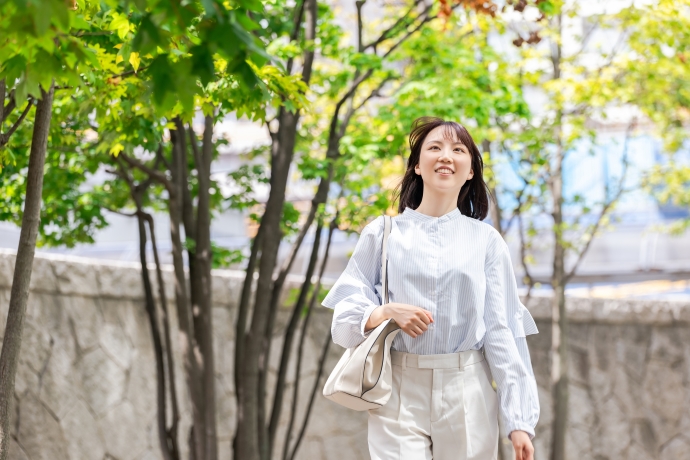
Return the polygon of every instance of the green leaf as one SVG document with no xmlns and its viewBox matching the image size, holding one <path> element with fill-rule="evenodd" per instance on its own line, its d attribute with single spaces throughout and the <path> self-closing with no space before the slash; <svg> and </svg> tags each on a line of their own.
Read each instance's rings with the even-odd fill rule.
<svg viewBox="0 0 690 460">
<path fill-rule="evenodd" d="M 135 72 L 137 72 L 139 68 L 141 61 L 139 54 L 140 53 L 134 52 L 132 52 L 129 57 L 129 62 L 132 66 Z"/>
<path fill-rule="evenodd" d="M 89 23 L 80 15 L 73 15 L 71 18 L 71 28 L 77 30 L 89 30 L 91 27 Z"/>
<path fill-rule="evenodd" d="M 215 75 L 215 69 L 213 57 L 207 46 L 198 45 L 190 49 L 190 52 L 192 56 L 192 73 L 200 78 L 201 82 L 205 85 L 211 82 Z"/>
</svg>

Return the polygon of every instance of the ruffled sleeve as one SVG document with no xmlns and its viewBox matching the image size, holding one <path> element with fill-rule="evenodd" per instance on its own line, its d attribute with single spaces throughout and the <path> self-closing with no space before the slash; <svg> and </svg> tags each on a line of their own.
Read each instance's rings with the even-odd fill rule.
<svg viewBox="0 0 690 460">
<path fill-rule="evenodd" d="M 486 280 L 486 291 L 484 317 L 486 332 L 484 342 L 485 353 L 494 378 L 497 384 L 501 417 L 508 434 L 515 430 L 526 431 L 532 439 L 540 411 L 537 389 L 526 339 L 527 335 L 539 333 L 530 313 L 520 301 L 508 248 L 498 233 L 492 232 L 487 250 L 485 270 Z"/>
<path fill-rule="evenodd" d="M 373 310 L 382 304 L 382 286 L 380 278 L 381 266 L 381 257 L 384 217 L 380 216 L 364 227 L 351 257 L 345 269 L 323 300 L 322 305 L 334 309 L 331 331 L 334 342 L 348 349 L 362 343 L 368 334 L 364 332 L 366 323 Z"/>
</svg>

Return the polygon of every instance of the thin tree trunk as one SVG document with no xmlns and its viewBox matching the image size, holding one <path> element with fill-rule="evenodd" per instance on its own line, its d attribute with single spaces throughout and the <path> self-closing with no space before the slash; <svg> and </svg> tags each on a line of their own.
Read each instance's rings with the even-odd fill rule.
<svg viewBox="0 0 690 460">
<path fill-rule="evenodd" d="M 243 412 L 240 409 L 240 403 L 244 398 L 243 384 L 244 368 L 245 338 L 247 330 L 247 320 L 249 315 L 250 305 L 250 300 L 258 256 L 260 249 L 260 245 L 261 227 L 252 242 L 250 255 L 243 284 L 236 323 L 235 348 L 235 366 L 234 373 L 236 396 L 238 403 L 238 424 L 245 423 L 241 416 Z M 236 450 L 235 443 L 233 449 Z"/>
<path fill-rule="evenodd" d="M 170 427 L 167 431 L 171 454 L 174 459 L 180 459 L 178 435 L 178 428 L 180 416 L 178 407 L 173 355 L 170 322 L 164 283 L 155 235 L 153 217 L 149 214 L 144 215 L 148 222 L 153 255 L 156 268 L 156 272 L 161 309 L 161 322 L 163 326 L 168 381 L 171 406 L 171 423 Z"/>
<path fill-rule="evenodd" d="M 282 236 L 280 225 L 281 221 L 289 168 L 294 151 L 298 114 L 284 111 L 281 123 L 281 133 L 278 152 L 272 160 L 271 188 L 261 226 L 265 228 L 262 238 L 262 249 L 255 302 L 250 331 L 246 338 L 245 369 L 245 384 L 244 388 L 246 399 L 245 425 L 238 427 L 241 449 L 237 457 L 249 460 L 268 460 L 268 431 L 265 422 L 265 375 L 267 366 L 270 337 L 266 335 L 270 306 L 274 290 L 273 271 L 276 265 L 279 246 Z"/>
<path fill-rule="evenodd" d="M 258 362 L 257 377 L 257 399 L 258 407 L 257 414 L 260 455 L 261 460 L 269 460 L 272 449 L 272 442 L 267 423 L 266 404 L 266 394 L 268 367 L 272 335 L 278 303 L 282 289 L 284 278 L 275 283 L 272 278 L 277 261 L 277 254 L 282 236 L 280 225 L 287 181 L 287 177 L 294 152 L 298 124 L 300 116 L 299 111 L 291 112 L 281 109 L 280 125 L 278 136 L 279 148 L 271 153 L 278 153 L 272 157 L 271 190 L 265 213 L 268 214 L 274 185 L 280 187 L 275 196 L 275 209 L 278 213 L 276 221 L 269 224 L 262 241 L 262 251 L 253 320 L 260 314 L 267 316 L 256 323 L 257 329 L 253 329 L 255 324 L 252 320 L 252 335 L 257 334 L 259 342 L 257 346 Z M 304 38 L 308 41 L 315 40 L 318 11 L 316 0 L 305 0 L 305 21 Z M 303 53 L 302 80 L 308 86 L 310 81 L 315 53 L 310 49 Z M 274 184 L 273 177 L 276 171 L 275 165 L 279 165 L 280 174 Z M 267 288 L 267 292 L 261 292 L 263 285 Z"/>
<path fill-rule="evenodd" d="M 187 282 L 184 269 L 183 250 L 180 231 L 183 206 L 182 199 L 182 184 L 187 182 L 179 177 L 186 168 L 182 168 L 180 163 L 186 160 L 181 151 L 178 138 L 173 138 L 175 130 L 171 130 L 171 138 L 173 145 L 172 167 L 174 190 L 170 191 L 169 206 L 172 252 L 175 277 L 175 291 L 176 305 L 179 327 L 179 340 L 192 408 L 192 425 L 189 438 L 190 448 L 195 460 L 204 460 L 205 432 L 204 403 L 202 381 L 196 353 L 197 347 L 194 331 L 194 323 L 187 293 Z"/>
<path fill-rule="evenodd" d="M 567 364 L 567 338 L 568 320 L 565 307 L 565 258 L 563 210 L 563 187 L 562 170 L 564 154 L 562 140 L 563 112 L 559 109 L 556 114 L 555 127 L 556 152 L 550 177 L 550 190 L 553 202 L 554 238 L 554 251 L 552 281 L 553 294 L 552 307 L 552 369 L 551 373 L 554 415 L 552 429 L 551 460 L 565 460 L 565 444 L 568 414 L 568 384 L 569 380 Z M 560 41 L 555 42 L 552 53 L 553 73 L 554 80 L 559 79 L 561 75 L 560 67 L 562 52 Z M 561 14 L 556 16 L 558 34 L 560 38 L 562 27 Z"/>
<path fill-rule="evenodd" d="M 299 401 L 299 394 L 303 356 L 304 344 L 306 340 L 306 336 L 310 322 L 313 304 L 313 302 L 310 302 L 302 325 L 298 346 L 297 360 L 295 372 L 295 379 L 293 389 L 293 398 L 290 411 L 290 417 L 284 442 L 284 448 L 282 458 L 286 460 L 289 453 L 289 447 L 294 423 Z"/>
<path fill-rule="evenodd" d="M 320 385 L 321 377 L 323 374 L 325 363 L 332 340 L 331 334 L 329 330 L 319 361 L 317 372 L 310 396 L 309 402 L 305 411 L 305 417 L 297 437 L 293 448 L 289 457 L 289 460 L 295 460 L 296 455 L 307 428 L 311 413 L 312 413 L 313 405 Z"/>
<path fill-rule="evenodd" d="M 317 282 L 312 293 L 302 331 L 298 348 L 298 357 L 295 384 L 293 394 L 293 399 L 289 422 L 284 442 L 283 460 L 285 460 L 289 457 L 294 457 L 299 441 L 296 443 L 296 447 L 290 452 L 290 443 L 292 436 L 292 431 L 296 416 L 298 399 L 301 367 L 303 356 L 304 344 L 308 327 L 310 315 L 318 298 L 321 286 L 322 279 L 328 259 L 334 231 L 338 227 L 339 214 L 338 210 L 329 225 L 329 232 L 324 255 L 321 264 Z M 321 360 L 314 385 L 317 386 L 320 380 L 322 365 Z M 328 336 L 329 344 L 326 345 L 326 353 L 330 342 L 330 335 Z M 310 411 L 312 406 L 310 402 L 307 410 Z M 305 421 L 309 416 L 308 411 L 305 415 Z M 310 401 L 313 401 L 314 395 L 314 389 Z"/>
<path fill-rule="evenodd" d="M 164 359 L 158 317 L 148 267 L 146 253 L 146 247 L 147 239 L 144 213 L 139 207 L 136 214 L 139 237 L 139 251 L 141 267 L 142 279 L 145 297 L 145 307 L 149 322 L 153 341 L 156 366 L 157 426 L 158 436 L 164 460 L 173 460 L 170 450 L 167 431 L 166 397 Z M 133 189 L 131 193 L 137 193 Z"/>
<path fill-rule="evenodd" d="M 567 318 L 565 308 L 565 250 L 563 242 L 562 187 L 562 151 L 559 145 L 555 164 L 554 173 L 551 179 L 551 190 L 554 206 L 553 212 L 554 226 L 554 248 L 553 271 L 551 284 L 553 289 L 552 310 L 552 362 L 551 377 L 553 392 L 553 399 L 554 415 L 552 433 L 552 460 L 565 460 L 565 442 L 567 426 L 568 394 L 567 349 Z"/>
<path fill-rule="evenodd" d="M 493 199 L 490 205 L 490 214 L 492 222 L 494 227 L 499 233 L 499 234 L 504 235 L 504 230 L 502 227 L 502 211 L 499 205 L 497 195 L 497 191 L 495 186 L 492 182 L 489 186 L 490 193 Z M 487 139 L 482 140 L 482 148 L 484 153 L 490 158 L 491 156 L 491 142 Z"/>
<path fill-rule="evenodd" d="M 198 301 L 196 298 L 197 290 L 191 286 L 197 278 L 196 271 L 196 255 L 197 225 L 194 216 L 194 207 L 188 180 L 189 174 L 188 153 L 185 128 L 180 118 L 176 117 L 174 120 L 175 127 L 175 141 L 178 148 L 179 159 L 178 164 L 180 171 L 178 177 L 180 182 L 178 186 L 181 191 L 182 203 L 181 217 L 185 235 L 186 250 L 188 255 L 189 279 L 189 299 L 192 306 L 198 305 Z M 202 342 L 203 330 L 199 316 L 201 314 L 200 310 L 192 307 L 196 345 L 200 347 Z M 190 141 L 195 148 L 196 139 L 191 137 Z"/>
<path fill-rule="evenodd" d="M 206 116 L 202 149 L 196 157 L 196 163 L 198 185 L 197 200 L 195 259 L 195 272 L 192 280 L 193 302 L 193 311 L 199 311 L 197 323 L 197 337 L 203 357 L 202 363 L 203 375 L 203 391 L 205 411 L 205 446 L 206 460 L 217 460 L 217 446 L 214 355 L 213 350 L 213 332 L 211 288 L 212 251 L 210 233 L 211 216 L 210 211 L 210 172 L 213 150 L 212 138 L 214 122 L 213 116 Z M 196 151 L 196 139 L 191 139 Z"/>
<path fill-rule="evenodd" d="M 321 239 L 321 232 L 323 228 L 321 220 L 317 226 L 314 241 L 303 284 L 302 285 L 299 296 L 293 308 L 284 336 L 278 373 L 276 381 L 270 422 L 269 425 L 269 443 L 270 447 L 269 458 L 273 451 L 275 438 L 282 409 L 285 383 L 287 375 L 288 366 L 292 352 L 292 345 L 295 334 L 298 328 L 300 318 L 312 284 L 311 280 L 317 265 L 319 248 Z M 295 377 L 295 387 L 298 386 L 300 362 L 298 358 L 298 365 Z M 304 326 L 302 329 L 302 338 L 306 329 L 307 319 L 310 313 L 310 308 L 308 308 L 307 317 L 304 321 Z"/>
<path fill-rule="evenodd" d="M 44 169 L 54 93 L 54 85 L 52 82 L 47 92 L 42 90 L 42 99 L 37 103 L 30 152 L 25 203 L 10 298 L 8 314 L 4 334 L 2 350 L 0 357 L 0 460 L 6 460 L 8 456 L 11 436 L 9 424 L 14 394 L 15 378 L 28 299 L 36 241 L 39 227 Z"/>
</svg>

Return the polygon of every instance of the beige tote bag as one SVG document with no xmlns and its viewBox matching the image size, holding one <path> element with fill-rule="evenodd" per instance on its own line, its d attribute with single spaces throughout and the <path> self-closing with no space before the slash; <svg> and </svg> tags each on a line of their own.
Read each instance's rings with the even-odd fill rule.
<svg viewBox="0 0 690 460">
<path fill-rule="evenodd" d="M 386 404 L 391 394 L 392 374 L 391 365 L 390 348 L 394 338 L 401 330 L 393 319 L 388 319 L 374 329 L 362 343 L 355 347 L 348 349 L 341 358 L 330 375 L 323 390 L 323 396 L 341 405 L 357 411 L 361 411 L 378 408 Z M 388 303 L 387 254 L 387 244 L 391 226 L 391 217 L 384 215 L 384 232 L 381 263 L 381 278 L 383 287 L 384 303 Z"/>
</svg>

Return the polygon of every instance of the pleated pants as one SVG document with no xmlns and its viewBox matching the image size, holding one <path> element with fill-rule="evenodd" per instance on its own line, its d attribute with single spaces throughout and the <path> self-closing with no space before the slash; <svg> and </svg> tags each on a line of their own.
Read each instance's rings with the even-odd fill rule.
<svg viewBox="0 0 690 460">
<path fill-rule="evenodd" d="M 436 355 L 417 355 L 392 351 L 393 386 L 391 398 L 383 407 L 369 411 L 368 432 L 369 449 L 372 460 L 496 460 L 498 451 L 498 406 L 497 395 L 491 384 L 491 377 L 488 365 L 480 351 L 472 350 L 460 353 Z"/>
</svg>

